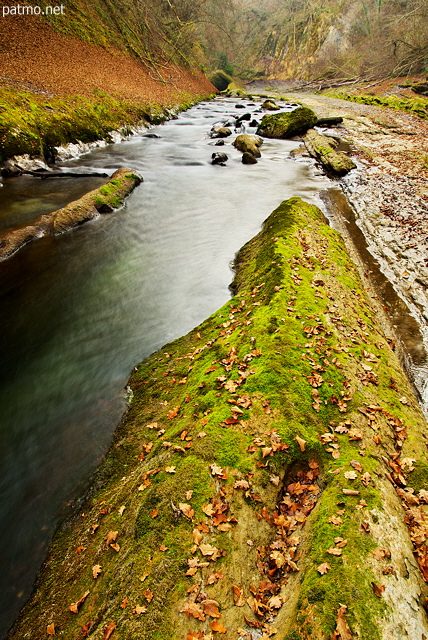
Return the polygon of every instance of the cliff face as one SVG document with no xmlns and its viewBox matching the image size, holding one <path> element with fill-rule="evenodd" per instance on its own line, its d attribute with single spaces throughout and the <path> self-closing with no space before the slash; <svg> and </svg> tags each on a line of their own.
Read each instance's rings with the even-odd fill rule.
<svg viewBox="0 0 428 640">
<path fill-rule="evenodd" d="M 262 6 L 247 0 L 242 0 L 240 13 L 236 21 L 236 28 L 243 40 L 237 61 L 243 70 L 252 69 L 271 77 L 282 79 L 292 78 L 339 77 L 402 75 L 409 73 L 424 73 L 426 69 L 426 51 L 428 40 L 425 26 L 428 18 L 428 9 L 426 4 L 410 0 L 383 2 L 379 0 L 366 0 L 359 2 L 340 0 L 325 2 L 318 0 L 272 0 Z"/>
<path fill-rule="evenodd" d="M 18 640 L 55 635 L 62 637 L 211 640 L 224 634 L 232 640 L 256 637 L 290 640 L 362 639 L 421 640 L 428 632 L 424 606 L 428 569 L 425 539 L 428 465 L 424 435 L 425 421 L 338 234 L 325 225 L 320 210 L 294 198 L 277 207 L 260 233 L 238 253 L 233 299 L 190 334 L 166 346 L 137 367 L 130 381 L 133 398 L 89 495 L 57 534 L 35 593 L 9 636 Z"/>
</svg>

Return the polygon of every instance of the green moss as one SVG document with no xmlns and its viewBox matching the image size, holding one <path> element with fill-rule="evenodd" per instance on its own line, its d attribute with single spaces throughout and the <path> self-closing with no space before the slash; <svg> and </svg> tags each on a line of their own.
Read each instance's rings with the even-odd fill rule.
<svg viewBox="0 0 428 640">
<path fill-rule="evenodd" d="M 331 97 L 338 98 L 364 104 L 383 107 L 387 107 L 411 113 L 424 119 L 428 119 L 428 98 L 412 98 L 393 96 L 378 96 L 363 94 L 352 94 L 344 92 L 329 91 L 324 94 Z"/>
<path fill-rule="evenodd" d="M 289 138 L 305 132 L 315 125 L 317 118 L 316 114 L 308 107 L 299 107 L 290 112 L 281 113 L 268 115 L 264 115 L 260 124 L 257 130 L 257 134 L 270 138 Z"/>
<path fill-rule="evenodd" d="M 409 473 L 408 478 L 408 482 L 409 486 L 413 488 L 417 493 L 421 490 L 428 491 L 428 464 L 420 460 L 413 462 L 414 470 Z"/>
<path fill-rule="evenodd" d="M 123 100 L 116 97 L 96 90 L 90 98 L 76 95 L 59 97 L 54 97 L 46 101 L 46 97 L 28 92 L 19 91 L 9 88 L 1 88 L 0 93 L 0 163 L 10 157 L 27 153 L 31 155 L 46 155 L 52 148 L 72 142 L 90 142 L 102 139 L 108 140 L 111 130 L 129 129 L 129 125 L 142 125 L 148 122 L 161 122 L 167 118 L 167 108 L 174 105 L 145 104 L 137 101 Z M 189 95 L 183 94 L 177 98 L 180 108 L 187 108 L 199 99 L 195 96 L 193 101 Z"/>
</svg>

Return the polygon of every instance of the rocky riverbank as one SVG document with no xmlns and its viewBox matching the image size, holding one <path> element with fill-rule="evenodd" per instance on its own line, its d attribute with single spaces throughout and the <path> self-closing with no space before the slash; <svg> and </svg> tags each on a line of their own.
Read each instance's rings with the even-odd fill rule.
<svg viewBox="0 0 428 640">
<path fill-rule="evenodd" d="M 421 640 L 428 632 L 424 607 L 427 578 L 424 511 L 428 465 L 425 442 L 426 423 L 395 354 L 378 324 L 376 314 L 337 233 L 325 224 L 320 210 L 295 198 L 281 204 L 265 223 L 262 231 L 242 249 L 237 258 L 232 300 L 186 336 L 162 348 L 136 368 L 130 381 L 131 404 L 115 435 L 114 442 L 89 491 L 57 533 L 34 594 L 11 633 L 9 638 L 64 637 L 171 639 L 251 638 L 304 639 L 340 637 L 398 640 Z"/>
<path fill-rule="evenodd" d="M 355 209 L 358 224 L 363 231 L 371 252 L 378 260 L 383 271 L 419 322 L 425 338 L 428 342 L 428 261 L 428 220 L 427 157 L 426 140 L 428 136 L 428 123 L 421 118 L 396 110 L 353 103 L 320 95 L 301 92 L 292 97 L 314 108 L 318 115 L 343 115 L 343 123 L 329 133 L 340 137 L 353 146 L 353 158 L 358 160 L 358 170 L 341 179 L 341 183 L 349 201 Z"/>
</svg>

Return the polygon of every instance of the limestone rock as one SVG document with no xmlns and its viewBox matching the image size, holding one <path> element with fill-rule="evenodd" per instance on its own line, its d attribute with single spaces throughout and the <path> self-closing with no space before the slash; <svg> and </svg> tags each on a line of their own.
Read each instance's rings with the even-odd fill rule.
<svg viewBox="0 0 428 640">
<path fill-rule="evenodd" d="M 280 138 L 278 139 L 289 138 L 304 133 L 310 128 L 314 126 L 317 120 L 316 114 L 309 107 L 299 107 L 290 112 L 284 112 L 263 116 L 262 120 L 257 130 L 257 134 L 269 138 Z"/>
</svg>

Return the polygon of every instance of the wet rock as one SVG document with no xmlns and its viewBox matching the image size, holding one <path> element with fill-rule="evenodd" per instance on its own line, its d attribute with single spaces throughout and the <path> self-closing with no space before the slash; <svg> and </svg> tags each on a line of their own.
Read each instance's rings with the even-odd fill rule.
<svg viewBox="0 0 428 640">
<path fill-rule="evenodd" d="M 1 170 L 1 175 L 4 177 L 16 177 L 22 175 L 22 170 L 12 161 L 9 160 L 4 163 L 4 165 Z"/>
<path fill-rule="evenodd" d="M 245 164 L 255 164 L 258 162 L 255 156 L 251 153 L 246 151 L 246 152 L 243 153 L 242 158 L 242 163 Z"/>
<path fill-rule="evenodd" d="M 255 157 L 260 157 L 261 155 L 259 148 L 262 145 L 263 141 L 259 136 L 252 134 L 239 134 L 233 143 L 233 144 L 237 149 L 243 152 L 247 152 L 251 153 Z"/>
<path fill-rule="evenodd" d="M 236 123 L 237 124 L 242 122 L 243 121 L 250 121 L 251 119 L 251 114 L 249 113 L 245 113 L 237 118 Z"/>
<path fill-rule="evenodd" d="M 224 166 L 228 159 L 228 157 L 226 153 L 220 152 L 216 152 L 212 154 L 212 159 L 211 164 L 215 165 L 216 164 L 220 164 L 218 165 Z"/>
<path fill-rule="evenodd" d="M 224 138 L 229 136 L 232 135 L 232 131 L 229 127 L 221 126 L 215 126 L 211 129 L 210 133 L 210 137 L 213 138 Z"/>
<path fill-rule="evenodd" d="M 299 107 L 290 112 L 282 112 L 277 114 L 267 115 L 263 116 L 262 120 L 257 130 L 257 134 L 269 138 L 279 138 L 277 139 L 289 138 L 304 133 L 310 128 L 314 126 L 318 118 L 312 109 L 305 107 Z"/>
<path fill-rule="evenodd" d="M 265 100 L 262 104 L 262 108 L 266 110 L 275 111 L 273 110 L 278 110 L 281 108 L 276 104 L 277 103 L 273 100 L 267 99 L 269 100 Z"/>
<path fill-rule="evenodd" d="M 239 104 L 235 104 L 235 108 L 240 109 L 244 109 L 245 107 L 245 105 L 241 104 L 237 103 Z"/>
<path fill-rule="evenodd" d="M 259 123 L 256 119 L 252 119 L 249 124 L 249 127 L 256 127 L 260 124 Z"/>
<path fill-rule="evenodd" d="M 337 142 L 333 139 L 319 134 L 311 128 L 304 137 L 304 142 L 307 149 L 312 156 L 318 159 L 326 170 L 340 176 L 344 175 L 356 167 L 355 163 L 344 153 L 336 150 Z"/>
<path fill-rule="evenodd" d="M 219 140 L 215 142 L 215 146 L 221 146 L 225 145 L 225 143 L 223 139 L 219 139 Z"/>
<path fill-rule="evenodd" d="M 330 117 L 324 117 L 320 118 L 316 121 L 315 126 L 326 126 L 324 127 L 334 126 L 343 122 L 343 118 L 339 116 L 334 117 L 334 116 Z"/>
</svg>

